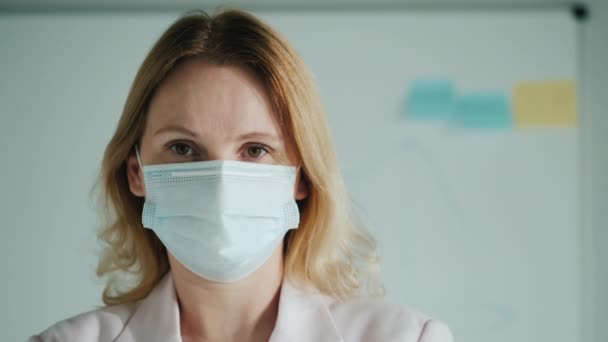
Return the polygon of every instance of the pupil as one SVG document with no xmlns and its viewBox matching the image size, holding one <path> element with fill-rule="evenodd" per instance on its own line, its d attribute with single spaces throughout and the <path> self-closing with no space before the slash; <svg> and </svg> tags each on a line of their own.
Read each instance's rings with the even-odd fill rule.
<svg viewBox="0 0 608 342">
<path fill-rule="evenodd" d="M 188 146 L 183 144 L 179 144 L 177 147 L 177 150 L 178 154 L 186 154 L 188 150 Z"/>
<path fill-rule="evenodd" d="M 259 156 L 260 152 L 261 152 L 259 147 L 251 147 L 249 153 L 251 157 L 255 157 Z"/>
</svg>

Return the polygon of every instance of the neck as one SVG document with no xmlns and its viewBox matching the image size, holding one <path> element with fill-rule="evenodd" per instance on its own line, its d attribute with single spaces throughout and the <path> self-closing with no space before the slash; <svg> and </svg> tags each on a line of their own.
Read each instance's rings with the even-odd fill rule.
<svg viewBox="0 0 608 342">
<path fill-rule="evenodd" d="M 261 267 L 252 274 L 244 279 L 233 283 L 221 283 L 209 281 L 198 276 L 187 269 L 172 257 L 170 257 L 172 272 L 180 309 L 180 320 L 182 339 L 188 341 L 268 341 L 273 331 L 277 316 L 280 290 L 283 272 L 282 253 L 282 245 L 279 245 L 270 259 Z"/>
</svg>

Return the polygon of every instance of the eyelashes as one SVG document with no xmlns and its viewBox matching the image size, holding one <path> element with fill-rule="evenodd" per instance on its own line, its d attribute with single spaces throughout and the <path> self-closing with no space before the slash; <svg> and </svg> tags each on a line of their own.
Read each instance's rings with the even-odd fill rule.
<svg viewBox="0 0 608 342">
<path fill-rule="evenodd" d="M 245 153 L 247 158 L 252 159 L 257 159 L 262 157 L 270 153 L 270 148 L 267 146 L 263 144 L 258 143 L 254 143 L 250 145 L 245 147 L 244 152 Z"/>
<path fill-rule="evenodd" d="M 173 144 L 169 146 L 172 151 L 177 155 L 181 157 L 187 156 L 191 156 L 194 151 L 192 147 L 186 143 L 179 142 Z M 186 148 L 188 152 L 192 152 L 191 153 L 183 152 L 184 147 L 185 148 Z"/>
<path fill-rule="evenodd" d="M 272 147 L 262 143 L 254 142 L 249 142 L 244 144 L 243 144 L 238 153 L 239 160 L 250 161 L 256 161 L 261 160 L 265 157 L 270 155 L 273 151 Z M 176 157 L 182 159 L 190 159 L 201 156 L 201 154 L 192 142 L 180 141 L 175 142 L 168 143 L 168 148 L 172 154 L 172 157 Z"/>
</svg>

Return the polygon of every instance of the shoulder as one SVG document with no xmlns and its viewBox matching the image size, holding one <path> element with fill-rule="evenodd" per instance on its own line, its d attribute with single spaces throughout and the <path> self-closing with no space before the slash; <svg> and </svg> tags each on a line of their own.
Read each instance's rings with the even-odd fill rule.
<svg viewBox="0 0 608 342">
<path fill-rule="evenodd" d="M 333 317 L 337 327 L 343 335 L 345 341 L 378 341 L 421 342 L 453 342 L 453 337 L 451 331 L 443 322 L 431 318 L 420 312 L 388 303 L 380 299 L 357 298 L 341 301 L 328 299 L 328 309 Z"/>
<path fill-rule="evenodd" d="M 76 316 L 55 323 L 39 334 L 30 337 L 28 342 L 48 342 L 71 341 L 81 341 L 85 342 L 92 341 L 113 341 L 122 330 L 134 311 L 135 304 L 124 304 L 114 306 L 106 307 L 80 314 Z"/>
</svg>

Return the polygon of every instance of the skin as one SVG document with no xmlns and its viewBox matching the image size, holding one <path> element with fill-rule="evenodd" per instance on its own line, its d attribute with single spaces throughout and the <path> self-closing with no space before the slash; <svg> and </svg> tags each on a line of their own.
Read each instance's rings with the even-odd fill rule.
<svg viewBox="0 0 608 342">
<path fill-rule="evenodd" d="M 160 86 L 150 104 L 147 120 L 139 149 L 143 165 L 213 160 L 235 160 L 268 164 L 297 165 L 294 148 L 284 136 L 273 115 L 269 100 L 263 84 L 244 68 L 211 64 L 202 60 L 188 60 L 175 69 Z M 245 279 L 231 283 L 213 282 L 200 277 L 190 271 L 169 252 L 169 260 L 179 303 L 181 332 L 183 341 L 267 341 L 271 335 L 277 318 L 280 287 L 283 275 L 282 243 L 266 263 Z M 130 189 L 135 196 L 145 197 L 145 187 L 143 174 L 135 156 L 130 156 L 127 162 Z M 299 174 L 294 189 L 294 199 L 303 200 L 309 193 Z"/>
</svg>

